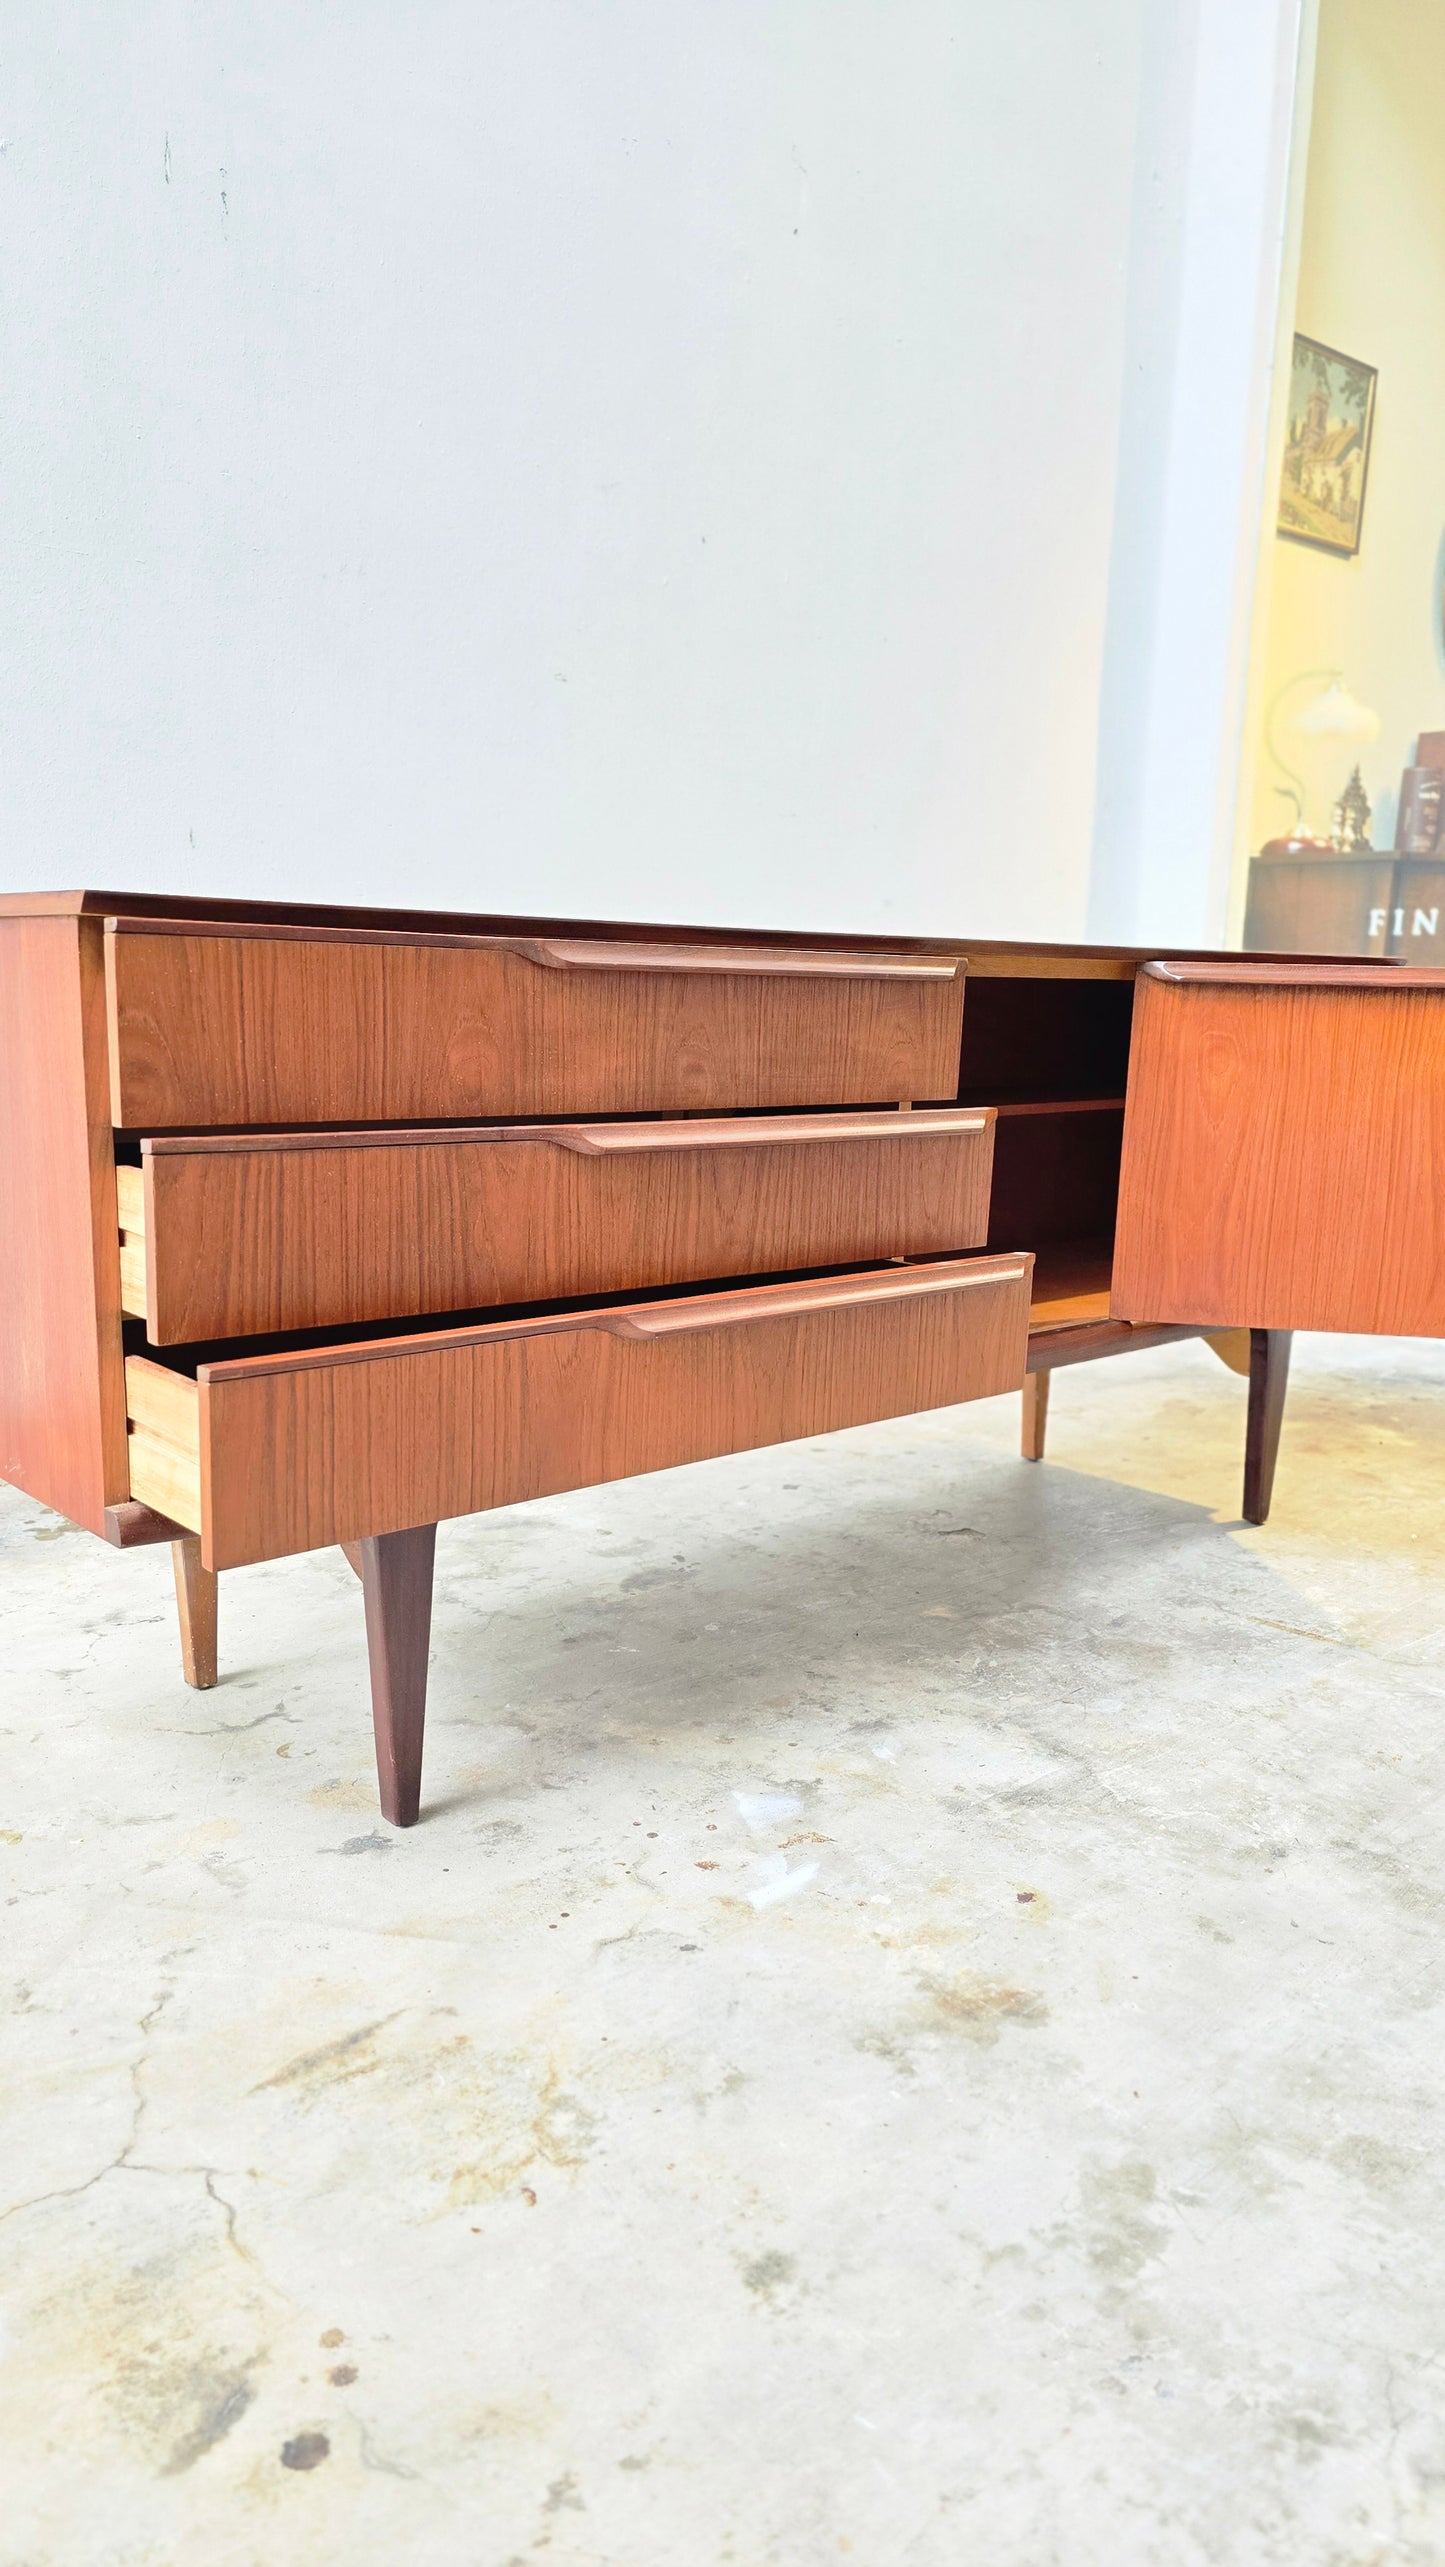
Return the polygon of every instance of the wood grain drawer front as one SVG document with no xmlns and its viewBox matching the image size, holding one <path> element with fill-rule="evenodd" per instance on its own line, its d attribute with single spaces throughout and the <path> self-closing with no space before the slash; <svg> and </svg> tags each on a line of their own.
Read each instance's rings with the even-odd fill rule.
<svg viewBox="0 0 1445 2567">
<path fill-rule="evenodd" d="M 1360 965 L 1150 964 L 1138 979 L 1111 1298 L 1114 1315 L 1132 1320 L 1375 1333 L 1445 1334 L 1445 973 Z"/>
<path fill-rule="evenodd" d="M 152 1343 L 167 1344 L 594 1294 L 979 1247 L 987 1232 L 993 1128 L 987 1112 L 955 1110 L 695 1122 L 484 1128 L 475 1132 L 259 1137 L 147 1143 L 141 1170 L 124 1169 L 122 1269 L 128 1308 L 136 1289 Z"/>
<path fill-rule="evenodd" d="M 535 939 L 410 937 L 355 932 L 175 929 L 139 921 L 109 921 L 106 939 L 113 1120 L 127 1129 L 805 1107 L 956 1097 L 965 971 L 961 960 Z"/>
<path fill-rule="evenodd" d="M 207 1564 L 223 1568 L 1004 1391 L 1022 1384 L 1027 1352 L 1030 1258 L 996 1257 L 515 1322 L 204 1365 L 195 1383 L 147 1357 L 129 1359 L 133 1493 L 201 1532 Z"/>
</svg>

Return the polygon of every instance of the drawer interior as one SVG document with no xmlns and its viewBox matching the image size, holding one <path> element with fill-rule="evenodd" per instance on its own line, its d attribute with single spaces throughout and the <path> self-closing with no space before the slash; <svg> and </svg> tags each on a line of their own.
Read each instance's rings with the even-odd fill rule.
<svg viewBox="0 0 1445 2567">
<path fill-rule="evenodd" d="M 202 1366 L 358 1346 L 422 1343 L 430 1337 L 490 1326 L 505 1327 L 657 1304 L 659 1297 L 655 1286 L 626 1291 L 495 1305 L 289 1331 L 272 1331 L 159 1347 L 147 1342 L 143 1330 L 128 1320 L 122 1329 L 126 1358 L 142 1357 L 157 1371 L 193 1384 Z M 666 1300 L 678 1304 L 727 1292 L 751 1292 L 775 1285 L 819 1283 L 847 1276 L 887 1275 L 898 1271 L 899 1260 L 856 1265 L 800 1268 L 786 1272 L 710 1279 L 668 1288 Z M 943 1259 L 919 1259 L 908 1263 L 933 1264 Z"/>
</svg>

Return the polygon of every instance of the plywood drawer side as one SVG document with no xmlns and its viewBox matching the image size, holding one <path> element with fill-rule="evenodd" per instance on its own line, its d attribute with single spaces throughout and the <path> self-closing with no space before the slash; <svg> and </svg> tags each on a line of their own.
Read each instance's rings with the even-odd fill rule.
<svg viewBox="0 0 1445 2567">
<path fill-rule="evenodd" d="M 122 1164 L 115 1169 L 120 1262 L 121 1306 L 123 1314 L 145 1318 L 148 1308 L 144 1194 L 144 1180 L 141 1168 Z"/>
<path fill-rule="evenodd" d="M 171 1520 L 199 1533 L 202 1527 L 199 1397 L 196 1381 L 143 1357 L 129 1357 L 125 1367 L 131 1497 Z"/>
</svg>

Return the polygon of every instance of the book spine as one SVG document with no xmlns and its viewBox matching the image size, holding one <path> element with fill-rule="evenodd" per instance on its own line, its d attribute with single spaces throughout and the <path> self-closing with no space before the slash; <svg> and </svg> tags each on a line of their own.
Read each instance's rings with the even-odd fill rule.
<svg viewBox="0 0 1445 2567">
<path fill-rule="evenodd" d="M 1412 766 L 1403 771 L 1396 832 L 1396 851 L 1410 855 L 1425 855 L 1435 852 L 1439 841 L 1445 774 L 1427 766 Z"/>
</svg>

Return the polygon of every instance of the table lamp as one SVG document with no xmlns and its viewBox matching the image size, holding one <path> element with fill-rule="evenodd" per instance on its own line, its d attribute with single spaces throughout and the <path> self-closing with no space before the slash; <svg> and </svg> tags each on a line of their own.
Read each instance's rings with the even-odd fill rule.
<svg viewBox="0 0 1445 2567">
<path fill-rule="evenodd" d="M 1305 818 L 1306 786 L 1304 777 L 1288 765 L 1278 745 L 1276 727 L 1284 701 L 1294 688 L 1324 679 L 1324 686 L 1296 711 L 1284 717 L 1284 726 L 1303 742 L 1333 741 L 1364 746 L 1378 738 L 1382 723 L 1378 714 L 1352 696 L 1339 669 L 1316 669 L 1296 674 L 1283 684 L 1272 700 L 1265 718 L 1265 741 L 1270 758 L 1285 781 L 1273 788 L 1294 803 L 1296 827 L 1287 838 L 1271 840 L 1260 852 L 1267 857 L 1338 852 L 1332 838 L 1311 832 Z"/>
</svg>

